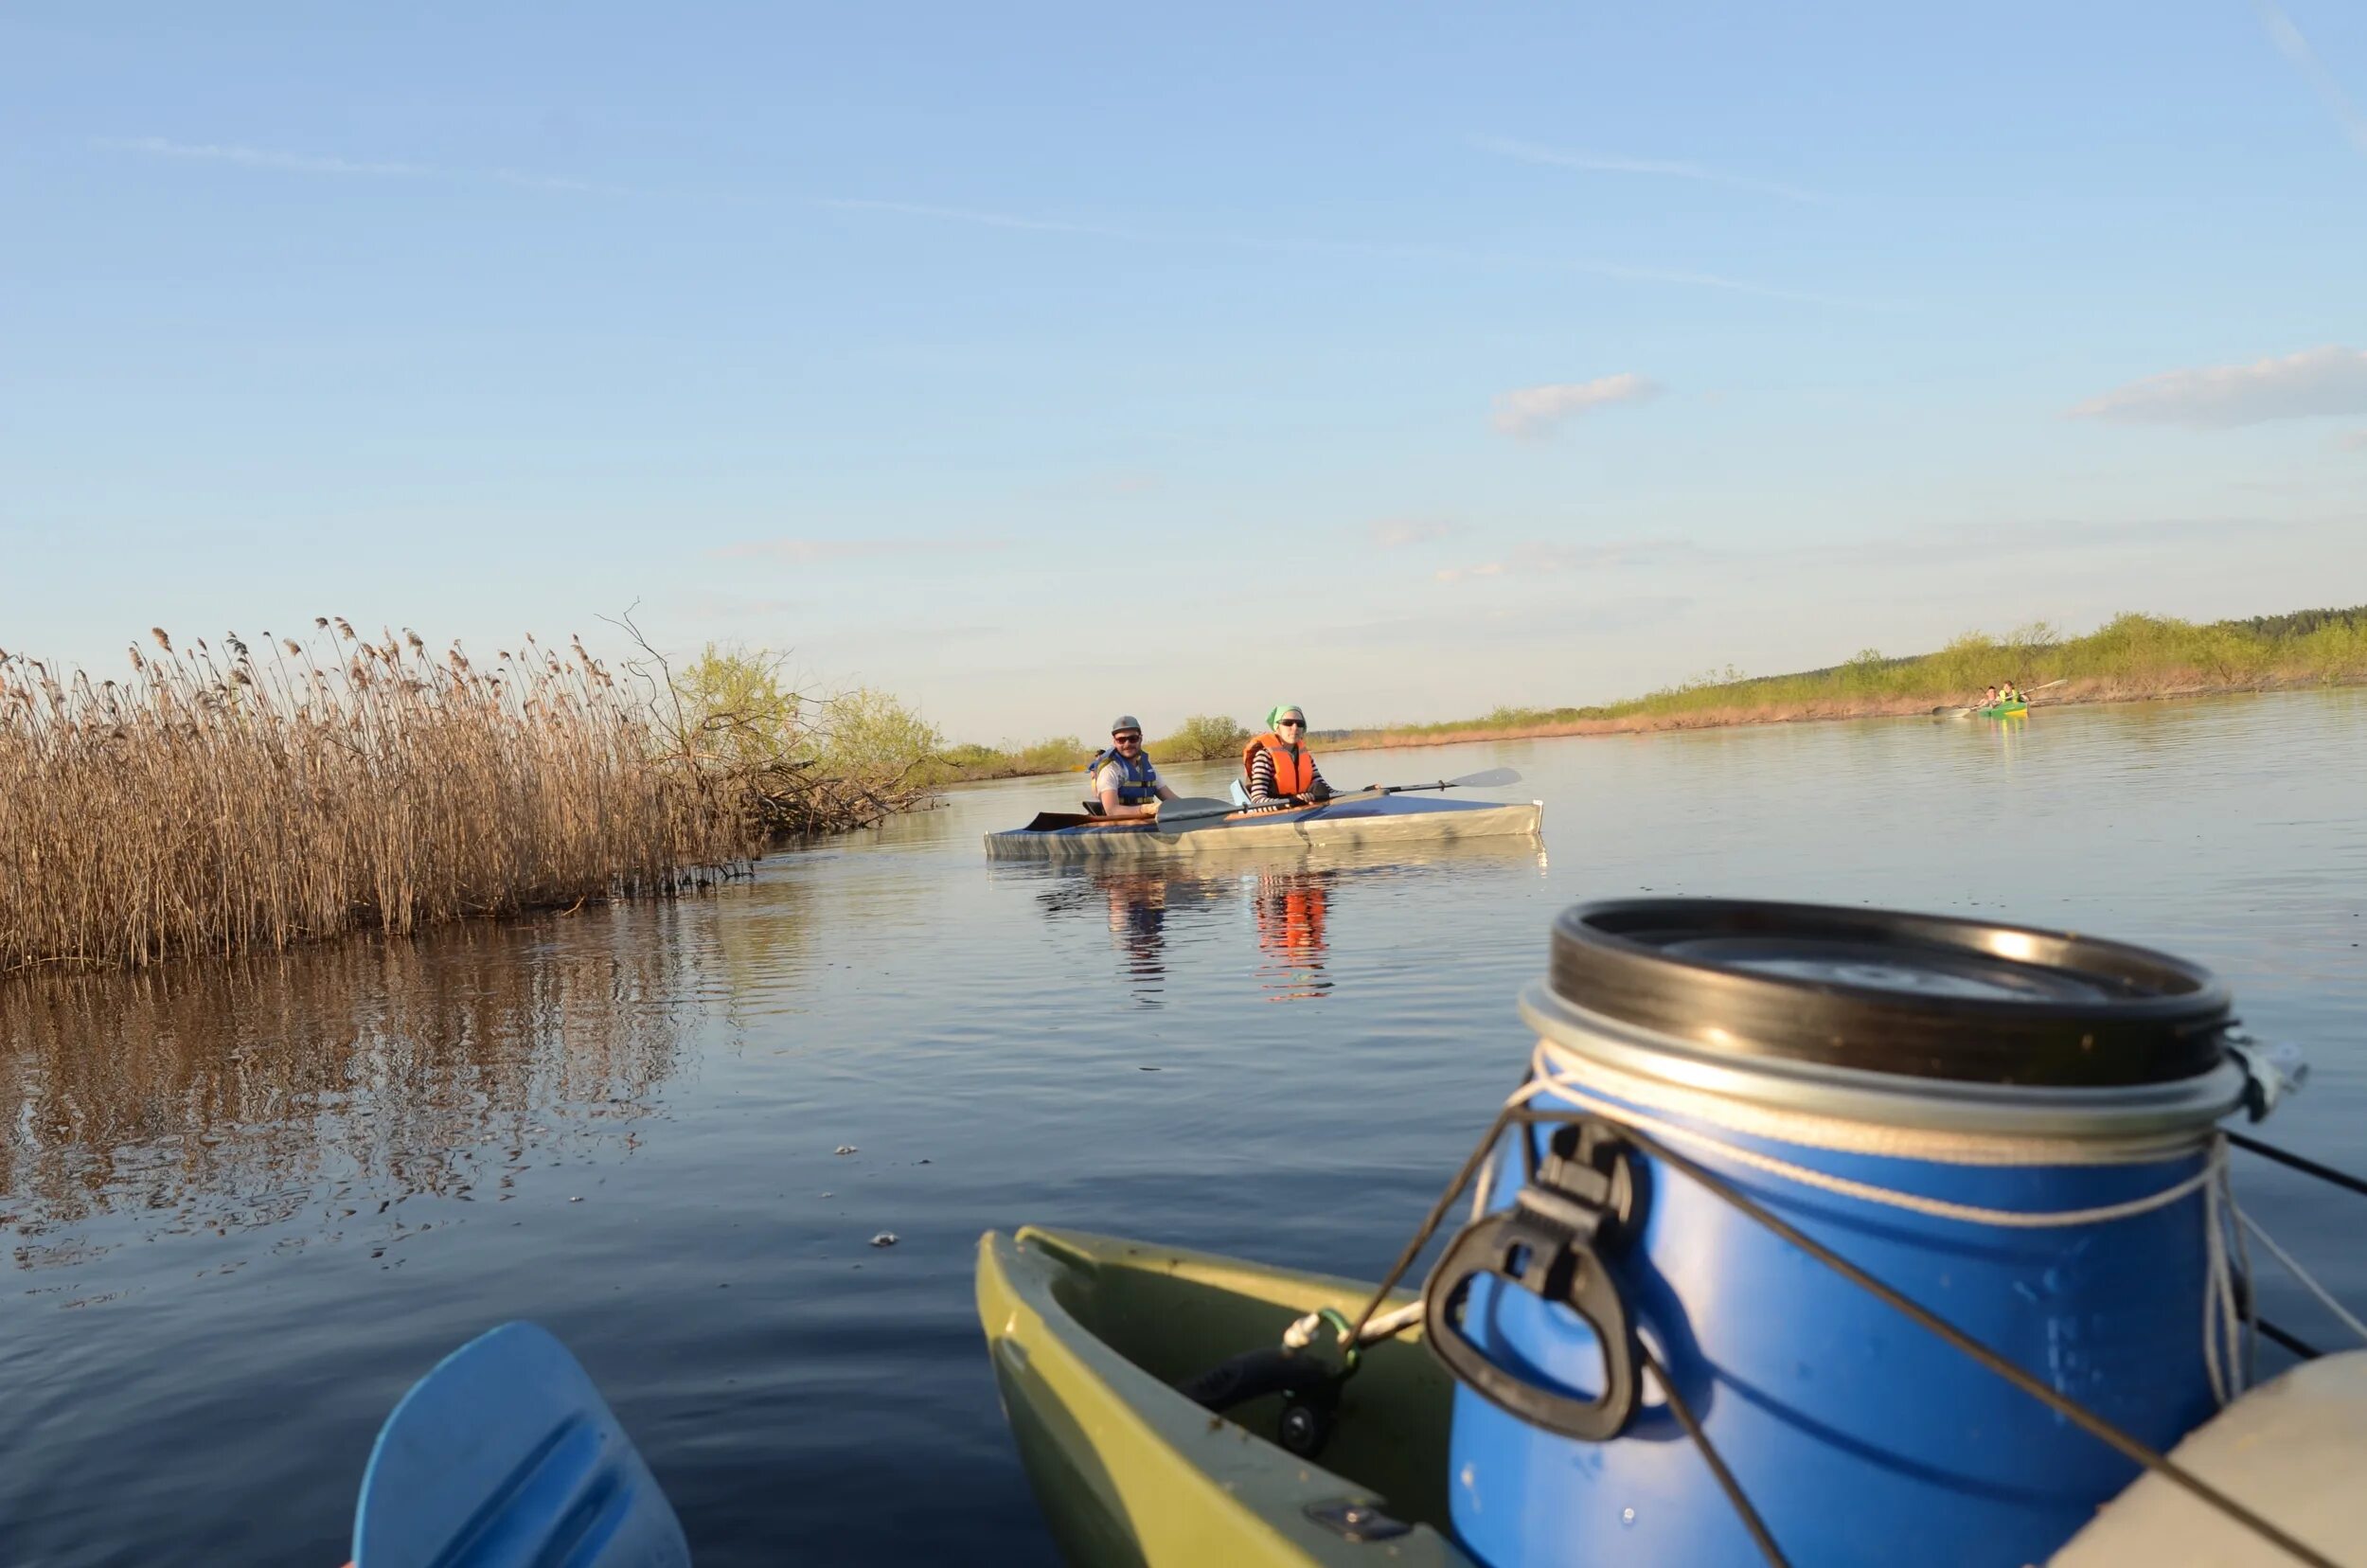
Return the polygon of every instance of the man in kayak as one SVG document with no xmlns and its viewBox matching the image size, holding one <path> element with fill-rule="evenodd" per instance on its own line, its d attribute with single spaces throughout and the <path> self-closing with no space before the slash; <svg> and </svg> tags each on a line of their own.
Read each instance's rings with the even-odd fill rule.
<svg viewBox="0 0 2367 1568">
<path fill-rule="evenodd" d="M 1297 704 L 1279 704 L 1268 712 L 1268 731 L 1249 740 L 1242 754 L 1246 788 L 1252 808 L 1328 800 L 1334 794 L 1303 744 L 1307 727 L 1303 712 Z"/>
<path fill-rule="evenodd" d="M 1142 726 L 1133 715 L 1121 715 L 1112 725 L 1112 750 L 1098 755 L 1094 765 L 1094 787 L 1106 818 L 1155 817 L 1159 802 L 1177 799 L 1173 791 L 1159 780 L 1155 768 L 1142 749 Z"/>
<path fill-rule="evenodd" d="M 1978 705 L 1984 707 L 1994 706 L 1999 700 L 1999 688 L 1993 685 L 1984 689 L 1984 693 Z"/>
</svg>

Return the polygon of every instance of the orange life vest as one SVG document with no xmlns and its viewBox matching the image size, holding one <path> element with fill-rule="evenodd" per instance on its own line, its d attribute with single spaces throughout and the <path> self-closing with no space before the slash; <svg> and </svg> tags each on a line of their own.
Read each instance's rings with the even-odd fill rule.
<svg viewBox="0 0 2367 1568">
<path fill-rule="evenodd" d="M 1285 742 L 1275 734 L 1270 732 L 1255 737 L 1247 743 L 1242 752 L 1243 781 L 1246 788 L 1251 780 L 1251 768 L 1256 752 L 1262 748 L 1272 756 L 1274 775 L 1273 789 L 1276 795 L 1286 796 L 1305 793 L 1312 788 L 1315 775 L 1313 757 L 1304 747 Z"/>
</svg>

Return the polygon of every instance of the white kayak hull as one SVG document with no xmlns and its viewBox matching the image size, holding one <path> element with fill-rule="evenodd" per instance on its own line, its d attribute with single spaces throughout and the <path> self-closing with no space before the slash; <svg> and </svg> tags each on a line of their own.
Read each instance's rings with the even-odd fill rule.
<svg viewBox="0 0 2367 1568">
<path fill-rule="evenodd" d="M 1165 863 L 1244 850 L 1341 849 L 1439 844 L 1471 839 L 1541 836 L 1541 801 L 1490 806 L 1458 801 L 1451 810 L 1409 811 L 1369 815 L 1329 815 L 1318 811 L 1226 819 L 1214 825 L 1161 834 L 1151 824 L 1125 822 L 1041 830 L 1015 829 L 985 835 L 988 857 L 996 860 Z"/>
</svg>

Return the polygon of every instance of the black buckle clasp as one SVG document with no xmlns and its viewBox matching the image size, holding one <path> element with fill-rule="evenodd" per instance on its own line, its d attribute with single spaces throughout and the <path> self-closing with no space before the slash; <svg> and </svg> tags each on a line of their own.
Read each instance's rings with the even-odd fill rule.
<svg viewBox="0 0 2367 1568">
<path fill-rule="evenodd" d="M 1482 1218 L 1461 1232 L 1447 1249 L 1425 1286 L 1425 1340 L 1457 1380 L 1517 1417 L 1560 1435 L 1599 1443 L 1619 1435 L 1638 1406 L 1640 1347 L 1624 1299 L 1603 1256 L 1623 1249 L 1642 1222 L 1642 1192 L 1631 1149 L 1612 1122 L 1590 1116 L 1555 1129 L 1547 1157 L 1507 1211 Z M 1571 1310 L 1593 1330 L 1604 1358 L 1603 1392 L 1591 1401 L 1543 1389 L 1493 1364 L 1463 1332 L 1462 1317 L 1471 1285 L 1482 1274 L 1516 1285 L 1543 1301 Z"/>
</svg>

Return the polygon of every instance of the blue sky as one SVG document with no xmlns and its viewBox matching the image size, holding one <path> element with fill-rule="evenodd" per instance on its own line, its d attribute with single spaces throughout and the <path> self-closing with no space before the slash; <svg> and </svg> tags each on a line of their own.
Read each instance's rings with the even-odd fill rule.
<svg viewBox="0 0 2367 1568">
<path fill-rule="evenodd" d="M 887 686 L 961 738 L 1020 738 L 1302 702 L 1321 726 L 1608 699 L 1727 664 L 1766 673 L 2045 618 L 2077 630 L 2127 607 L 2209 618 L 2367 598 L 2367 8 L 2328 0 L 2076 7 L 16 7 L 0 27 L 0 643 L 113 671 L 136 634 L 284 632 L 324 614 L 492 649 L 526 631 L 615 646 L 601 617 L 628 607 L 668 650 L 731 640 L 785 650 L 817 681 Z"/>
</svg>

